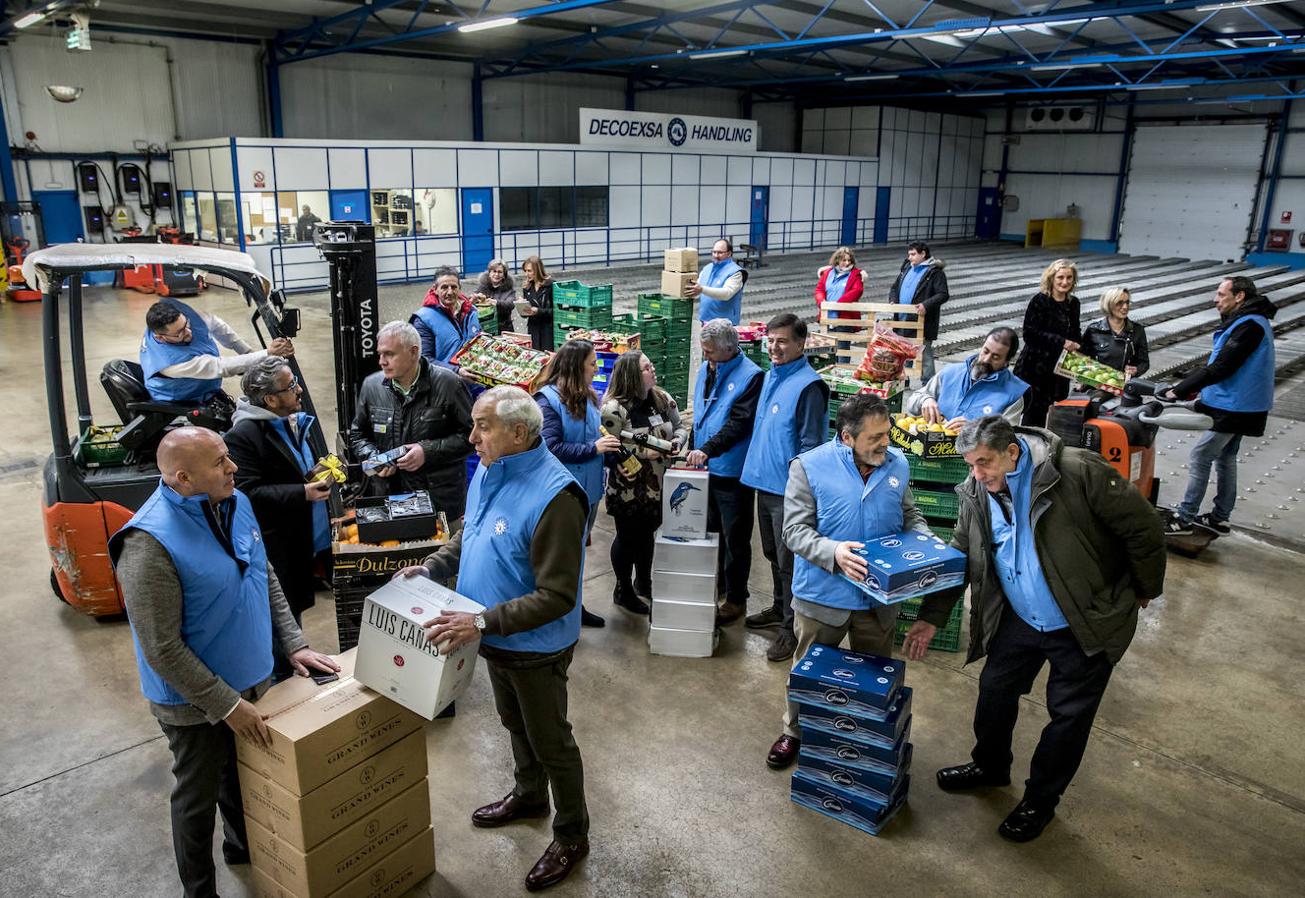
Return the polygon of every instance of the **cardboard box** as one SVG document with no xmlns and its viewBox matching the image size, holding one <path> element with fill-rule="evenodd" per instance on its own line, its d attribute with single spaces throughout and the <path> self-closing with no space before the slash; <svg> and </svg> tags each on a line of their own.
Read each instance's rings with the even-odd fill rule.
<svg viewBox="0 0 1305 898">
<path fill-rule="evenodd" d="M 652 598 L 670 601 L 709 603 L 715 604 L 716 599 L 716 579 L 714 571 L 711 575 L 689 574 L 653 569 Z"/>
<path fill-rule="evenodd" d="M 912 751 L 909 742 L 904 749 L 904 757 L 901 766 L 893 770 L 876 770 L 844 764 L 805 752 L 805 743 L 799 756 L 796 773 L 801 773 L 802 777 L 824 786 L 842 789 L 862 800 L 888 806 L 897 790 L 900 779 L 909 773 Z"/>
<path fill-rule="evenodd" d="M 697 271 L 678 273 L 680 272 L 662 271 L 661 277 L 660 293 L 665 296 L 677 298 L 686 298 L 688 286 L 696 282 L 698 275 Z"/>
<path fill-rule="evenodd" d="M 417 541 L 433 539 L 448 531 L 446 519 L 441 517 L 442 510 L 434 507 L 428 491 L 421 490 L 409 493 L 374 497 L 359 497 L 354 506 L 360 543 L 377 544 L 390 540 Z"/>
<path fill-rule="evenodd" d="M 928 431 L 920 432 L 918 428 L 914 434 L 909 428 L 903 429 L 898 423 L 902 416 L 896 416 L 891 424 L 889 437 L 891 444 L 905 451 L 921 457 L 932 458 L 941 457 L 952 458 L 959 457 L 955 447 L 956 434 L 948 434 L 944 432 Z"/>
<path fill-rule="evenodd" d="M 662 525 L 659 532 L 664 536 L 704 540 L 708 538 L 707 521 L 708 495 L 708 472 L 704 469 L 679 468 L 673 467 L 665 472 L 662 489 L 663 515 Z"/>
<path fill-rule="evenodd" d="M 911 719 L 912 688 L 902 686 L 891 706 L 878 712 L 884 716 L 877 720 L 849 714 L 836 706 L 799 704 L 799 723 L 801 727 L 840 736 L 851 741 L 873 745 L 891 745 L 897 742 Z"/>
<path fill-rule="evenodd" d="M 837 707 L 854 716 L 865 716 L 865 709 L 877 709 L 879 719 L 883 718 L 885 709 L 891 706 L 904 681 L 905 663 L 892 659 L 815 644 L 790 672 L 788 683 L 789 699 L 798 703 Z"/>
<path fill-rule="evenodd" d="M 356 679 L 408 709 L 431 720 L 464 690 L 473 673 L 480 640 L 476 639 L 447 655 L 441 654 L 438 646 L 427 642 L 422 624 L 447 610 L 478 614 L 485 610 L 483 606 L 423 576 L 400 580 L 391 580 L 367 597 L 363 607 L 355 667 Z"/>
<path fill-rule="evenodd" d="M 864 548 L 853 550 L 868 562 L 868 573 L 865 581 L 858 581 L 840 573 L 842 578 L 855 585 L 873 599 L 883 604 L 894 604 L 933 592 L 960 587 L 964 583 L 967 556 L 934 536 L 916 531 L 908 531 L 890 536 L 865 541 Z"/>
<path fill-rule="evenodd" d="M 870 744 L 815 730 L 802 731 L 800 750 L 806 758 L 820 760 L 852 769 L 874 772 L 892 776 L 904 771 L 910 760 L 910 726 L 909 721 L 897 742 L 893 744 Z"/>
<path fill-rule="evenodd" d="M 796 803 L 875 836 L 889 823 L 906 799 L 911 779 L 909 775 L 902 777 L 889 805 L 883 805 L 861 799 L 846 790 L 821 784 L 801 776 L 800 770 L 793 775 L 790 797 Z"/>
<path fill-rule="evenodd" d="M 303 796 L 296 795 L 269 778 L 261 775 L 242 764 L 239 771 L 242 797 L 246 816 L 299 850 L 308 851 L 352 823 L 372 813 L 377 808 L 424 778 L 427 773 L 427 754 L 424 730 L 415 732 Z"/>
<path fill-rule="evenodd" d="M 284 841 L 252 819 L 247 819 L 248 842 L 253 865 L 296 895 L 327 895 L 392 853 L 416 835 L 429 829 L 431 821 L 429 781 L 424 778 L 400 794 L 306 853 Z"/>
<path fill-rule="evenodd" d="M 716 631 L 695 631 L 663 628 L 656 626 L 649 626 L 649 651 L 654 654 L 682 657 L 709 657 L 713 654 L 717 641 Z"/>
<path fill-rule="evenodd" d="M 664 250 L 664 271 L 678 273 L 692 273 L 696 275 L 699 271 L 699 252 L 697 248 L 691 247 L 683 247 L 681 248 L 669 248 Z"/>
<path fill-rule="evenodd" d="M 658 570 L 705 575 L 712 575 L 716 574 L 719 546 L 719 534 L 707 533 L 705 538 L 699 539 L 667 535 L 660 528 L 655 535 L 653 567 Z"/>
<path fill-rule="evenodd" d="M 417 884 L 435 871 L 435 857 L 433 831 L 429 826 L 426 830 L 361 872 L 335 891 L 323 894 L 331 898 L 394 898 L 409 893 Z M 255 898 L 317 898 L 317 894 L 295 891 L 275 881 L 269 874 L 255 866 L 250 869 Z"/>
<path fill-rule="evenodd" d="M 716 605 L 714 601 L 709 603 L 669 600 L 654 597 L 652 601 L 651 618 L 651 625 L 665 629 L 699 631 L 712 631 L 715 627 Z"/>
</svg>

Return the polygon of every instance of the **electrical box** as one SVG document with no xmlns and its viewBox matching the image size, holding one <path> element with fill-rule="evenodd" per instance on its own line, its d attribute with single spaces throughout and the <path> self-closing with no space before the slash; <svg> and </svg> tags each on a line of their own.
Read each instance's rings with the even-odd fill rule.
<svg viewBox="0 0 1305 898">
<path fill-rule="evenodd" d="M 173 192 L 171 183 L 164 181 L 156 181 L 152 184 L 153 189 L 152 204 L 156 207 L 162 207 L 171 208 L 173 204 Z"/>
<path fill-rule="evenodd" d="M 1267 251 L 1282 252 L 1288 252 L 1291 247 L 1291 242 L 1294 231 L 1293 229 L 1269 229 L 1265 248 Z"/>
<path fill-rule="evenodd" d="M 100 183 L 98 166 L 92 162 L 84 162 L 78 165 L 77 169 L 79 185 L 81 191 L 87 193 L 97 193 Z"/>
<path fill-rule="evenodd" d="M 104 216 L 102 210 L 97 207 L 85 206 L 83 209 L 85 219 L 86 229 L 88 233 L 103 233 L 104 227 Z"/>
<path fill-rule="evenodd" d="M 139 195 L 141 190 L 141 174 L 140 169 L 133 165 L 119 167 L 119 173 L 124 191 L 130 193 Z"/>
</svg>

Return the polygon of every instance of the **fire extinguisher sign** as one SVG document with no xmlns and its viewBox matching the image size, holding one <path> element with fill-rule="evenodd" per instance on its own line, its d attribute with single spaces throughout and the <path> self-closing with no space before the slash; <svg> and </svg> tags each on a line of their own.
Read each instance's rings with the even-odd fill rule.
<svg viewBox="0 0 1305 898">
<path fill-rule="evenodd" d="M 1286 224 L 1291 223 L 1293 215 L 1293 211 L 1283 211 L 1280 217 L 1281 223 Z"/>
</svg>

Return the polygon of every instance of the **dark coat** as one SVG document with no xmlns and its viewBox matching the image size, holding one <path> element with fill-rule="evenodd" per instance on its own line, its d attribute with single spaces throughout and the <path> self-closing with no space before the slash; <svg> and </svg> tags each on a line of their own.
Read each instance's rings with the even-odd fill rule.
<svg viewBox="0 0 1305 898">
<path fill-rule="evenodd" d="M 1064 340 L 1082 344 L 1079 298 L 1071 294 L 1064 302 L 1057 302 L 1049 295 L 1039 292 L 1030 301 L 1025 314 L 1022 330 L 1024 345 L 1015 366 L 1015 374 L 1033 387 L 1045 390 L 1054 378 L 1055 363 L 1064 349 Z"/>
<path fill-rule="evenodd" d="M 927 341 L 936 340 L 939 331 L 940 307 L 949 299 L 948 284 L 944 272 L 945 264 L 941 259 L 929 257 L 929 267 L 917 285 L 911 304 L 923 304 L 925 311 L 925 324 L 923 338 Z M 889 292 L 889 303 L 897 305 L 900 301 L 900 291 L 902 282 L 906 272 L 910 267 L 909 261 L 904 261 L 901 269 Z"/>
<path fill-rule="evenodd" d="M 551 279 L 547 279 L 540 285 L 523 282 L 522 289 L 522 297 L 538 308 L 536 314 L 527 318 L 527 330 L 532 339 L 533 349 L 551 351 L 555 348 L 554 341 L 554 318 L 553 283 Z"/>
<path fill-rule="evenodd" d="M 1130 319 L 1126 319 L 1124 329 L 1118 334 L 1114 333 L 1107 319 L 1103 318 L 1089 324 L 1084 330 L 1081 352 L 1085 355 L 1120 371 L 1131 365 L 1137 368 L 1136 375 L 1143 375 L 1150 367 L 1148 345 L 1144 326 Z"/>
</svg>

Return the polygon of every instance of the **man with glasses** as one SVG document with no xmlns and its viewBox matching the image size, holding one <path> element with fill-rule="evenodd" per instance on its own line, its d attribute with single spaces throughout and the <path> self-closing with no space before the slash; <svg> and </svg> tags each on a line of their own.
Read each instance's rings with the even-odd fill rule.
<svg viewBox="0 0 1305 898">
<path fill-rule="evenodd" d="M 242 374 L 256 361 L 270 355 L 284 358 L 293 355 L 294 347 L 288 338 L 275 338 L 266 350 L 255 350 L 243 340 L 221 319 L 209 313 L 197 311 L 176 299 L 166 299 L 153 304 L 146 312 L 146 328 L 140 348 L 140 362 L 149 394 L 155 401 L 203 404 L 221 396 L 223 377 Z M 218 347 L 219 343 L 238 355 L 222 357 Z"/>
</svg>

